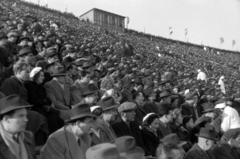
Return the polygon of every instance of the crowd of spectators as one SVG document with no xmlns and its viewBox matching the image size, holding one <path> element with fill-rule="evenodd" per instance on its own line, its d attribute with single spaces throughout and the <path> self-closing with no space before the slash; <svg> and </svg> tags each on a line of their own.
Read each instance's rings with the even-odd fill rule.
<svg viewBox="0 0 240 159">
<path fill-rule="evenodd" d="M 236 159 L 240 158 L 240 120 L 239 116 L 240 108 L 240 96 L 239 81 L 240 75 L 239 62 L 240 54 L 224 50 L 218 50 L 148 35 L 130 30 L 119 32 L 82 20 L 69 13 L 64 13 L 31 3 L 13 0 L 1 0 L 0 5 L 0 128 L 0 158 L 7 159 L 24 159 L 28 158 L 57 159 L 142 159 L 146 158 L 167 159 L 171 158 L 176 159 Z"/>
</svg>

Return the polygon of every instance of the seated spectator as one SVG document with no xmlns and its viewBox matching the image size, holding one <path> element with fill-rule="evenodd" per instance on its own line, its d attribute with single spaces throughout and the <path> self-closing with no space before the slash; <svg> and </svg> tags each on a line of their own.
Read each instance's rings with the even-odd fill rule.
<svg viewBox="0 0 240 159">
<path fill-rule="evenodd" d="M 71 87 L 75 82 L 75 78 L 78 72 L 77 66 L 73 63 L 71 64 L 70 64 L 66 67 L 67 73 L 66 80 L 66 84 L 70 85 Z"/>
<path fill-rule="evenodd" d="M 117 108 L 120 105 L 116 103 L 115 103 L 113 98 L 111 97 L 104 97 L 106 98 L 102 98 L 98 103 L 98 104 L 102 109 L 103 113 L 103 117 L 104 123 L 100 132 L 100 136 L 104 136 L 103 137 L 105 140 L 105 142 L 110 142 L 114 141 L 117 137 L 111 125 L 117 118 L 118 117 Z"/>
<path fill-rule="evenodd" d="M 94 84 L 90 84 L 82 88 L 82 92 L 83 98 L 81 102 L 79 103 L 86 103 L 90 105 L 92 105 L 96 104 L 99 98 L 98 95 L 98 90 Z M 74 104 L 73 107 L 75 106 Z"/>
<path fill-rule="evenodd" d="M 238 148 L 239 150 L 240 144 L 239 146 L 240 134 L 240 128 L 236 128 L 238 129 L 230 129 L 226 132 L 224 134 L 222 138 L 221 139 L 220 143 L 219 143 L 213 148 L 211 152 L 216 157 L 214 158 L 229 159 L 236 159 L 240 158 L 240 154 Z"/>
<path fill-rule="evenodd" d="M 23 83 L 29 80 L 29 75 L 30 71 L 29 66 L 26 62 L 25 60 L 20 60 L 13 66 L 14 76 L 13 76 L 9 78 L 4 81 L 1 88 L 3 93 L 7 96 L 15 94 L 17 94 L 25 101 L 29 100 L 28 99 L 28 94 L 26 89 Z M 49 132 L 47 122 L 45 117 L 38 113 L 37 112 L 28 110 L 28 117 L 29 121 L 27 125 L 27 130 L 28 130 L 34 133 L 36 145 L 40 145 L 44 143 L 47 137 Z"/>
<path fill-rule="evenodd" d="M 32 50 L 28 47 L 24 47 L 26 48 L 22 48 L 19 52 L 18 56 L 20 60 L 26 60 L 31 57 L 33 56 Z"/>
<path fill-rule="evenodd" d="M 87 86 L 89 85 L 90 79 L 90 73 L 88 72 L 82 71 L 80 74 L 81 79 L 77 79 L 73 85 L 71 87 L 71 101 L 72 105 L 78 104 L 78 103 L 82 101 L 83 97 L 82 93 L 83 91 L 82 89 Z"/>
<path fill-rule="evenodd" d="M 173 110 L 170 105 L 165 103 L 161 105 L 161 108 L 159 108 L 159 117 L 160 115 L 159 122 L 159 129 L 158 127 L 160 134 L 160 138 L 162 138 L 167 135 L 171 133 L 172 133 L 170 126 L 170 122 L 171 124 L 173 120 Z"/>
<path fill-rule="evenodd" d="M 67 75 L 63 69 L 64 68 L 57 68 L 57 72 L 53 74 L 52 73 L 53 80 L 52 80 L 49 82 L 45 83 L 44 87 L 46 91 L 47 95 L 51 100 L 53 104 L 57 109 L 64 110 L 68 110 L 71 108 L 70 97 L 71 99 L 70 92 L 70 86 L 65 83 L 65 79 L 66 75 Z"/>
<path fill-rule="evenodd" d="M 72 156 L 73 158 L 80 159 L 86 159 L 85 155 L 88 148 L 90 148 L 91 144 L 91 138 L 89 134 L 90 134 L 93 121 L 94 120 L 92 119 L 97 117 L 91 113 L 90 108 L 88 104 L 83 104 L 76 107 L 70 111 L 70 118 L 64 122 L 68 123 L 62 128 L 52 134 L 48 139 L 41 151 L 41 157 L 44 158 L 53 158 L 64 159 L 68 156 Z"/>
<path fill-rule="evenodd" d="M 48 82 L 52 80 L 54 78 L 51 76 L 56 70 L 54 67 L 54 62 L 52 63 L 47 64 L 45 61 L 43 61 L 45 66 L 43 67 L 44 71 L 44 76 L 43 85 Z"/>
<path fill-rule="evenodd" d="M 138 125 L 134 122 L 136 113 L 135 112 L 136 106 L 137 105 L 131 102 L 124 102 L 118 107 L 118 111 L 120 115 L 120 116 L 116 121 L 111 124 L 113 129 L 117 136 L 117 137 L 126 136 L 131 136 L 135 138 L 136 140 L 137 145 L 141 147 L 145 150 L 145 154 L 146 153 L 146 149 L 144 143 L 143 144 L 143 139 Z"/>
<path fill-rule="evenodd" d="M 44 72 L 43 72 L 41 67 L 35 67 L 30 73 L 30 75 L 31 81 L 26 82 L 25 85 L 26 88 L 28 93 L 28 102 L 33 105 L 32 110 L 36 111 L 41 114 L 45 116 L 47 119 L 49 126 L 50 133 L 52 133 L 59 129 L 64 125 L 63 120 L 59 118 L 59 110 L 55 109 L 52 105 L 51 99 L 47 97 L 47 95 L 45 91 L 45 89 L 42 85 L 42 83 L 44 79 Z"/>
<path fill-rule="evenodd" d="M 172 143 L 167 143 L 169 144 L 160 144 L 157 149 L 156 152 L 156 159 L 170 159 L 168 158 L 177 159 L 183 159 L 183 156 L 181 151 L 178 146 Z"/>
<path fill-rule="evenodd" d="M 189 150 L 184 158 L 185 159 L 200 159 L 204 158 L 205 159 L 209 159 L 214 158 L 211 153 L 212 152 L 206 152 L 209 150 L 214 146 L 214 142 L 219 140 L 218 137 L 217 133 L 213 130 L 205 128 L 201 128 L 199 134 L 197 134 L 198 138 L 198 143 L 195 143 L 191 149 Z"/>
<path fill-rule="evenodd" d="M 97 117 L 95 118 L 93 118 L 93 124 L 91 137 L 92 137 L 92 145 L 96 145 L 102 143 L 103 143 L 107 140 L 105 139 L 103 139 L 103 137 L 100 132 L 103 124 L 105 122 L 103 121 L 102 108 L 99 106 L 93 106 L 89 109 L 91 109 L 91 113 Z"/>
<path fill-rule="evenodd" d="M 0 145 L 1 149 L 0 154 L 2 159 L 17 158 L 26 158 L 33 159 L 34 157 L 34 138 L 32 133 L 28 131 L 26 131 L 26 126 L 28 121 L 27 114 L 27 110 L 25 110 L 33 105 L 30 105 L 26 102 L 22 100 L 20 96 L 16 95 L 10 95 L 0 100 L 0 142 L 1 140 Z"/>
<path fill-rule="evenodd" d="M 158 146 L 160 142 L 160 136 L 158 128 L 159 126 L 159 120 L 157 115 L 153 113 L 148 113 L 143 119 L 143 127 L 141 131 L 143 139 L 144 145 L 146 145 L 147 152 L 150 152 L 150 154 L 145 154 L 148 156 L 150 156 L 155 157 L 155 153 Z"/>
<path fill-rule="evenodd" d="M 197 104 L 197 96 L 193 93 L 191 93 L 191 92 L 187 94 L 185 98 L 186 101 L 180 106 L 181 112 L 183 116 L 188 116 L 192 115 L 195 122 L 198 117 L 197 114 L 196 102 Z"/>
</svg>

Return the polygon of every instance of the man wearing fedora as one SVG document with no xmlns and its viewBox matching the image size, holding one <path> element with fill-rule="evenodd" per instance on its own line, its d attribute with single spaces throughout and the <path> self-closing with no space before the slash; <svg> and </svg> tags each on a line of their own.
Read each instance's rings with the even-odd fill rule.
<svg viewBox="0 0 240 159">
<path fill-rule="evenodd" d="M 192 148 L 188 151 L 184 159 L 209 159 L 214 158 L 209 150 L 214 146 L 215 141 L 218 141 L 219 139 L 217 134 L 214 130 L 206 128 L 201 128 L 199 134 L 195 134 L 198 136 L 198 143 L 195 143 Z"/>
<path fill-rule="evenodd" d="M 20 59 L 26 60 L 31 57 L 33 56 L 32 49 L 31 51 L 30 47 L 25 47 L 23 48 L 19 51 L 19 52 L 18 56 L 20 60 L 22 60 Z"/>
<path fill-rule="evenodd" d="M 33 106 L 21 99 L 22 98 L 18 95 L 10 95 L 0 100 L 0 158 L 3 159 L 34 159 L 34 138 L 32 133 L 28 131 L 25 131 L 27 124 L 28 120 L 27 116 L 27 112 L 26 108 Z"/>
<path fill-rule="evenodd" d="M 89 85 L 90 79 L 90 73 L 85 71 L 81 71 L 80 75 L 81 79 L 77 79 L 73 85 L 71 87 L 71 101 L 72 105 L 78 104 L 78 103 L 82 101 L 83 97 L 82 92 L 83 92 L 83 88 L 87 87 Z"/>
<path fill-rule="evenodd" d="M 91 129 L 93 125 L 93 118 L 94 118 L 98 117 L 92 114 L 91 115 L 90 106 L 87 104 L 83 104 L 77 106 L 70 111 L 70 118 L 67 120 L 65 120 L 66 124 L 67 125 L 52 134 L 48 139 L 41 151 L 41 158 L 44 159 L 85 159 L 85 154 L 88 148 L 90 148 L 91 144 L 91 139 L 90 135 Z"/>
<path fill-rule="evenodd" d="M 112 123 L 116 120 L 118 115 L 117 110 L 117 106 L 118 108 L 119 104 L 115 103 L 114 99 L 111 97 L 103 97 L 98 103 L 98 104 L 102 109 L 103 113 L 103 117 L 104 123 L 102 126 L 101 133 L 100 131 L 100 136 L 106 140 L 104 141 L 110 142 L 114 141 L 117 137 L 111 125 L 111 123 Z"/>
<path fill-rule="evenodd" d="M 51 100 L 53 104 L 57 109 L 64 110 L 69 110 L 71 107 L 70 98 L 71 100 L 70 91 L 70 86 L 65 83 L 65 78 L 67 74 L 65 73 L 64 69 L 59 67 L 56 72 L 57 73 L 52 74 L 53 80 L 50 81 L 44 84 L 44 85 L 47 95 Z"/>
<path fill-rule="evenodd" d="M 136 107 L 136 104 L 131 102 L 123 102 L 118 108 L 119 116 L 117 120 L 111 124 L 113 129 L 117 136 L 117 137 L 126 136 L 132 136 L 136 139 L 137 145 L 141 147 L 146 151 L 145 144 L 144 146 L 143 140 L 139 126 L 135 121 L 135 117 L 136 115 L 135 111 Z"/>
</svg>

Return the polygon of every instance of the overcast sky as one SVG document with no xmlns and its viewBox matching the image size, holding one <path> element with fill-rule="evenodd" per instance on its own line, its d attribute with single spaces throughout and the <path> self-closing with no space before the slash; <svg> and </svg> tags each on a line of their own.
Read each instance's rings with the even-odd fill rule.
<svg viewBox="0 0 240 159">
<path fill-rule="evenodd" d="M 240 0 L 48 0 L 48 3 L 49 8 L 53 8 L 59 10 L 64 11 L 67 3 L 68 8 L 67 10 L 78 16 L 93 8 L 97 8 L 122 15 L 130 18 L 129 28 L 139 31 L 144 31 L 151 34 L 169 38 L 169 27 L 172 27 L 173 33 L 170 38 L 185 41 L 184 30 L 188 28 L 188 37 L 189 42 L 199 44 L 203 43 L 205 45 L 211 46 L 219 48 L 220 46 L 220 37 L 224 37 L 224 42 L 220 47 L 224 49 L 232 50 L 232 44 L 232 40 L 236 40 L 236 44 L 233 48 L 235 50 L 240 50 Z M 39 0 L 41 5 L 46 5 L 47 0 Z M 26 0 L 34 3 L 38 3 L 38 0 Z"/>
</svg>

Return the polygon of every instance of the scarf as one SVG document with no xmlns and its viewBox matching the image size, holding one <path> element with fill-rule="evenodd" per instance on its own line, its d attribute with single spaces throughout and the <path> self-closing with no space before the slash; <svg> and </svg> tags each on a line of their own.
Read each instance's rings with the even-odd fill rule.
<svg viewBox="0 0 240 159">
<path fill-rule="evenodd" d="M 13 136 L 5 130 L 1 122 L 0 123 L 0 134 L 2 137 L 4 141 L 9 148 L 11 152 L 15 155 L 16 159 L 28 159 L 28 155 L 24 144 L 23 142 L 24 138 L 24 133 L 18 133 L 16 140 L 14 140 L 14 137 L 16 136 Z"/>
</svg>

